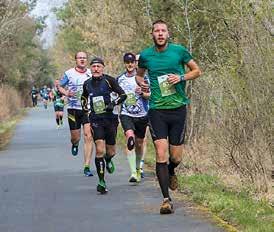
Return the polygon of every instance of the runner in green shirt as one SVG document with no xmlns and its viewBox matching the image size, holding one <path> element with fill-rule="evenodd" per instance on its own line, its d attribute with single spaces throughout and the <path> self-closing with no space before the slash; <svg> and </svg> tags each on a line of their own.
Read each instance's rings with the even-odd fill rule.
<svg viewBox="0 0 274 232">
<path fill-rule="evenodd" d="M 137 82 L 141 87 L 143 91 L 147 91 L 150 87 L 151 95 L 149 101 L 149 110 L 148 114 L 151 134 L 156 151 L 156 172 L 164 199 L 160 208 L 160 214 L 167 214 L 173 213 L 173 205 L 169 193 L 168 187 L 172 190 L 176 190 L 178 183 L 174 169 L 180 164 L 182 157 L 182 146 L 184 139 L 186 112 L 186 106 L 189 102 L 185 92 L 185 85 L 187 80 L 191 80 L 200 76 L 201 72 L 198 66 L 186 48 L 180 45 L 168 42 L 169 34 L 167 23 L 161 20 L 157 20 L 152 27 L 152 34 L 154 45 L 142 51 L 139 58 L 138 69 L 136 77 Z M 144 75 L 147 70 L 149 78 L 149 84 L 144 81 Z M 166 154 L 169 150 L 169 164 L 167 164 Z M 189 70 L 185 73 L 185 64 Z"/>
<path fill-rule="evenodd" d="M 53 101 L 54 108 L 56 121 L 57 125 L 57 129 L 59 129 L 63 124 L 64 104 L 65 96 L 58 90 L 59 80 L 55 80 L 54 85 L 54 87 L 50 93 L 50 97 Z"/>
</svg>

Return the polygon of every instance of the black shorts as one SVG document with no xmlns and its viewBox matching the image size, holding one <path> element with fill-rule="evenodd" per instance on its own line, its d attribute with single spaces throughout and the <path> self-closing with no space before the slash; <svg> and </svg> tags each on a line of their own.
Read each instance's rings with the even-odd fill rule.
<svg viewBox="0 0 274 232">
<path fill-rule="evenodd" d="M 184 106 L 174 109 L 150 109 L 148 113 L 150 130 L 153 141 L 160 139 L 167 139 L 168 137 L 169 143 L 169 144 L 174 145 L 180 145 L 184 143 L 185 132 L 186 122 L 186 114 L 187 112 L 185 104 Z"/>
<path fill-rule="evenodd" d="M 68 121 L 70 129 L 71 130 L 76 130 L 81 128 L 81 124 L 82 125 L 89 123 L 89 119 L 87 115 L 82 112 L 84 111 L 77 109 L 67 109 L 68 115 Z"/>
<path fill-rule="evenodd" d="M 146 129 L 148 125 L 148 118 L 147 116 L 141 117 L 133 117 L 125 115 L 120 115 L 120 119 L 122 127 L 125 133 L 128 130 L 133 130 L 136 137 L 143 139 L 144 138 L 146 133 Z"/>
<path fill-rule="evenodd" d="M 106 144 L 109 145 L 114 145 L 116 144 L 116 140 L 118 123 L 119 123 L 117 118 L 105 118 L 101 119 L 92 119 L 91 122 L 92 132 L 94 140 L 94 141 L 99 140 L 105 140 Z"/>
<path fill-rule="evenodd" d="M 62 111 L 63 113 L 64 107 L 63 106 L 59 106 L 55 105 L 54 107 L 54 111 L 57 112 L 58 111 Z"/>
</svg>

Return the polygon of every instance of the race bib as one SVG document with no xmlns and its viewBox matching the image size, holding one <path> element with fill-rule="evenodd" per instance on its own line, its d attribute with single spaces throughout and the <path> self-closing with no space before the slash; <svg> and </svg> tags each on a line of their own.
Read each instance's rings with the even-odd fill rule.
<svg viewBox="0 0 274 232">
<path fill-rule="evenodd" d="M 176 93 L 175 86 L 171 84 L 168 83 L 167 78 L 168 80 L 168 75 L 163 75 L 158 77 L 157 77 L 160 88 L 161 94 L 163 97 L 166 96 L 172 95 L 172 94 Z"/>
<path fill-rule="evenodd" d="M 136 101 L 137 103 L 135 96 L 135 94 L 133 93 L 127 93 L 127 97 L 125 102 L 127 106 L 129 106 L 136 105 Z"/>
<path fill-rule="evenodd" d="M 96 96 L 98 97 L 94 97 L 92 98 L 93 104 L 93 108 L 95 113 L 98 114 L 104 113 L 106 112 L 105 110 L 105 106 L 106 108 L 103 96 Z"/>
</svg>

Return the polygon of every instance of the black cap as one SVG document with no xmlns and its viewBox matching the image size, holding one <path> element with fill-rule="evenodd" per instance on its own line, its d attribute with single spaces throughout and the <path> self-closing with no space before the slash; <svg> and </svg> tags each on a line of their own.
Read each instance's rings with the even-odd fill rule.
<svg viewBox="0 0 274 232">
<path fill-rule="evenodd" d="M 103 59 L 99 58 L 100 57 L 96 57 L 92 59 L 90 63 L 90 65 L 97 64 L 98 64 L 98 63 L 103 65 L 104 66 L 105 66 L 104 63 Z"/>
<path fill-rule="evenodd" d="M 134 54 L 129 52 L 130 53 L 125 53 L 123 58 L 124 62 L 129 62 L 129 61 L 133 62 L 136 61 L 136 56 Z"/>
</svg>

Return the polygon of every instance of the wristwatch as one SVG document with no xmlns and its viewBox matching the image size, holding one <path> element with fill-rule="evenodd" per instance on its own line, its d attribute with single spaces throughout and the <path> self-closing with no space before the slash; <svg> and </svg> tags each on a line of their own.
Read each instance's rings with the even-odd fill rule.
<svg viewBox="0 0 274 232">
<path fill-rule="evenodd" d="M 184 81 L 185 79 L 184 75 L 180 75 L 180 82 Z"/>
</svg>

